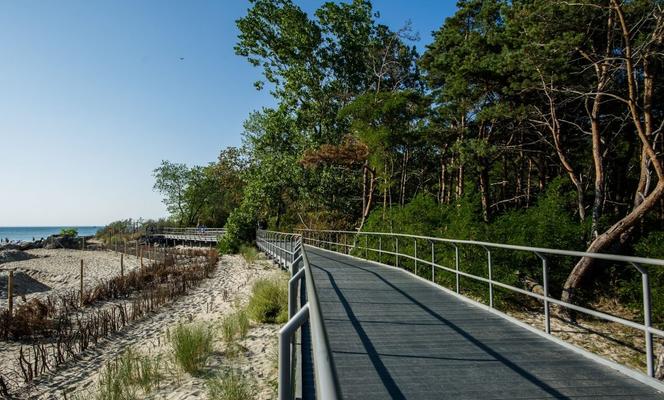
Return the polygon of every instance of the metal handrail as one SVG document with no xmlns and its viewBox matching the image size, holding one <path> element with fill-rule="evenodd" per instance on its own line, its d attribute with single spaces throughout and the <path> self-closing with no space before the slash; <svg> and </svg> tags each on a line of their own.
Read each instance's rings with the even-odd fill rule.
<svg viewBox="0 0 664 400">
<path fill-rule="evenodd" d="M 158 231 L 158 233 L 163 234 L 179 234 L 196 235 L 209 236 L 221 234 L 225 234 L 225 229 L 221 228 L 205 228 L 187 227 L 185 228 L 164 228 Z"/>
<path fill-rule="evenodd" d="M 316 286 L 314 281 L 306 252 L 302 244 L 302 236 L 298 234 L 293 234 L 262 230 L 257 230 L 256 245 L 290 272 L 291 276 L 289 283 L 289 320 L 279 331 L 279 400 L 292 399 L 294 394 L 292 382 L 293 348 L 294 334 L 308 320 L 310 324 L 314 370 L 316 398 L 335 400 L 340 398 L 337 379 L 329 347 L 327 335 L 323 322 Z M 298 284 L 304 278 L 307 302 L 297 311 L 297 300 Z M 301 264 L 303 268 L 297 268 Z"/>
<path fill-rule="evenodd" d="M 369 252 L 395 256 L 395 266 L 399 268 L 399 261 L 404 259 L 413 260 L 417 275 L 419 264 L 431 266 L 431 281 L 435 282 L 436 269 L 455 274 L 456 280 L 456 293 L 461 294 L 459 278 L 464 277 L 488 284 L 489 300 L 489 307 L 493 309 L 494 287 L 498 287 L 529 296 L 543 302 L 545 332 L 551 336 L 550 304 L 553 304 L 601 319 L 621 324 L 642 331 L 645 337 L 645 345 L 647 376 L 654 377 L 653 335 L 664 338 L 664 331 L 653 327 L 651 321 L 650 288 L 648 270 L 642 265 L 664 266 L 664 260 L 602 253 L 594 253 L 514 245 L 468 240 L 461 240 L 395 233 L 377 232 L 364 232 L 336 230 L 297 229 L 302 235 L 303 243 L 318 246 L 328 246 L 332 251 L 350 253 L 352 249 L 358 250 L 361 258 L 369 259 Z M 560 300 L 549 296 L 548 269 L 547 256 L 560 256 L 587 257 L 595 259 L 626 263 L 636 268 L 642 276 L 643 306 L 644 323 L 640 323 Z M 543 294 L 531 292 L 493 279 L 492 249 L 501 249 L 528 252 L 540 259 L 542 264 Z M 460 271 L 459 245 L 479 247 L 486 252 L 488 278 Z M 443 243 L 453 246 L 455 263 L 454 268 L 436 263 L 435 243 Z M 431 261 L 417 256 L 418 240 L 431 243 Z M 399 239 L 414 241 L 414 254 L 406 254 L 399 251 Z M 395 239 L 393 251 L 383 248 L 383 240 L 386 236 Z M 378 248 L 369 247 L 369 236 L 378 237 Z M 347 235 L 353 235 L 352 244 L 347 239 Z M 339 235 L 344 235 L 344 242 L 339 241 Z M 364 246 L 361 245 L 361 236 L 364 236 Z"/>
</svg>

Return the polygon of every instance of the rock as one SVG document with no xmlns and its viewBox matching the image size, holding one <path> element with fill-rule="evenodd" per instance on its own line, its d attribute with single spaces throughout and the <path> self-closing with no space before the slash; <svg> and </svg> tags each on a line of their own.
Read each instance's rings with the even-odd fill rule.
<svg viewBox="0 0 664 400">
<path fill-rule="evenodd" d="M 69 249 L 81 249 L 83 243 L 82 242 L 83 238 L 79 237 L 75 237 L 59 235 L 52 235 L 47 238 L 42 248 L 49 249 L 58 249 L 62 248 Z"/>
<path fill-rule="evenodd" d="M 0 252 L 0 264 L 17 261 L 23 261 L 32 258 L 31 255 L 20 250 L 4 250 Z"/>
</svg>

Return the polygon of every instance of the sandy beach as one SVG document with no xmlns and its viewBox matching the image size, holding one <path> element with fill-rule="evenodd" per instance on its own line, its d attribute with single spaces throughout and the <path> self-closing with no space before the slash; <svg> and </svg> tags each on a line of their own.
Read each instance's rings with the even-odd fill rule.
<svg viewBox="0 0 664 400">
<path fill-rule="evenodd" d="M 180 323 L 199 323 L 209 328 L 213 336 L 214 350 L 205 368 L 208 376 L 229 367 L 242 371 L 253 382 L 256 399 L 275 399 L 277 325 L 253 323 L 246 338 L 239 342 L 241 350 L 238 354 L 230 356 L 221 337 L 221 319 L 246 303 L 250 295 L 252 284 L 258 278 L 278 276 L 283 273 L 269 261 L 262 259 L 249 264 L 240 256 L 222 256 L 215 272 L 187 295 L 164 307 L 147 318 L 134 322 L 120 333 L 102 341 L 95 347 L 83 353 L 79 359 L 71 361 L 55 372 L 40 376 L 31 386 L 23 391 L 26 398 L 52 399 L 71 398 L 87 398 L 95 394 L 100 374 L 104 366 L 129 349 L 159 360 L 164 375 L 158 387 L 150 393 L 149 398 L 162 398 L 171 400 L 194 398 L 206 399 L 206 381 L 203 377 L 190 375 L 180 370 L 171 357 L 167 334 Z M 110 262 L 119 262 L 119 255 L 108 252 L 88 252 L 56 250 L 41 251 L 30 252 L 43 257 L 9 264 L 11 268 L 23 271 L 58 290 L 74 289 L 78 283 L 76 260 L 83 258 L 96 273 L 89 276 L 90 281 L 99 280 L 119 272 L 107 267 Z M 9 361 L 15 348 L 3 346 L 0 361 Z M 44 292 L 27 296 L 44 296 Z M 1 268 L 6 271 L 8 264 L 4 264 Z"/>
<path fill-rule="evenodd" d="M 92 287 L 101 281 L 111 278 L 120 274 L 120 253 L 108 251 L 86 251 L 66 249 L 35 249 L 24 252 L 33 257 L 27 260 L 10 262 L 0 264 L 0 307 L 7 307 L 7 277 L 8 271 L 14 271 L 15 281 L 15 305 L 21 304 L 24 297 L 26 301 L 32 298 L 43 298 L 48 295 L 70 290 L 78 290 L 80 283 L 80 263 L 83 259 L 84 271 L 84 287 Z M 133 256 L 124 256 L 125 272 L 140 267 L 140 260 Z"/>
</svg>

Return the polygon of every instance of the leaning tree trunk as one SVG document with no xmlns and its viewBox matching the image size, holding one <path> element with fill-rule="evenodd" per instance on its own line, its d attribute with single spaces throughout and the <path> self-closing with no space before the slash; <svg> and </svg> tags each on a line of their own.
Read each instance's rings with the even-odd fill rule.
<svg viewBox="0 0 664 400">
<path fill-rule="evenodd" d="M 594 239 L 586 251 L 589 253 L 597 253 L 602 252 L 611 247 L 620 237 L 625 232 L 637 224 L 645 214 L 656 206 L 664 194 L 664 180 L 660 180 L 654 190 L 644 200 L 641 204 L 599 236 Z M 583 286 L 586 281 L 591 274 L 594 263 L 592 257 L 583 257 L 575 266 L 565 282 L 561 299 L 563 301 L 573 303 L 575 299 L 576 291 Z"/>
</svg>

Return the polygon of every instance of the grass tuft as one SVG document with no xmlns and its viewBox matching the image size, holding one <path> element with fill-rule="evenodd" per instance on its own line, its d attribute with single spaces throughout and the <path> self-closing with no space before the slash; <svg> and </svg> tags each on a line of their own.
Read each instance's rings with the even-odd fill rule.
<svg viewBox="0 0 664 400">
<path fill-rule="evenodd" d="M 287 284 L 284 280 L 272 279 L 259 279 L 254 283 L 250 300 L 247 307 L 247 311 L 250 317 L 258 322 L 267 323 L 283 323 L 287 321 L 288 296 L 287 289 Z"/>
<path fill-rule="evenodd" d="M 258 252 L 256 248 L 256 247 L 248 245 L 241 245 L 239 249 L 239 252 L 243 257 L 248 264 L 252 264 L 253 263 L 257 260 L 258 256 Z"/>
<path fill-rule="evenodd" d="M 222 335 L 223 339 L 226 344 L 230 344 L 234 342 L 236 334 L 238 330 L 237 319 L 233 313 L 224 317 L 221 325 L 222 331 Z"/>
<path fill-rule="evenodd" d="M 228 315 L 222 320 L 221 327 L 223 339 L 227 346 L 227 355 L 232 357 L 238 354 L 242 347 L 235 341 L 245 339 L 248 333 L 250 326 L 249 318 L 245 309 L 241 309 L 229 315 Z"/>
<path fill-rule="evenodd" d="M 170 335 L 170 341 L 175 360 L 185 372 L 192 374 L 198 374 L 205 365 L 212 351 L 212 336 L 210 332 L 206 327 L 198 325 L 185 325 L 179 324 Z"/>
<path fill-rule="evenodd" d="M 130 400 L 139 399 L 139 388 L 142 389 L 143 394 L 149 394 L 154 388 L 159 386 L 161 375 L 159 369 L 159 360 L 148 357 L 148 356 L 135 353 L 131 348 L 114 361 L 109 363 L 102 369 L 98 383 L 97 392 L 95 396 L 95 400 Z"/>
<path fill-rule="evenodd" d="M 238 333 L 240 340 L 245 339 L 247 335 L 250 328 L 250 323 L 248 315 L 246 309 L 242 309 L 237 311 L 235 315 L 237 320 Z"/>
<path fill-rule="evenodd" d="M 255 398 L 255 390 L 253 382 L 239 371 L 231 369 L 225 371 L 220 375 L 212 379 L 207 382 L 208 394 L 208 398 L 211 400 L 247 400 Z"/>
</svg>

